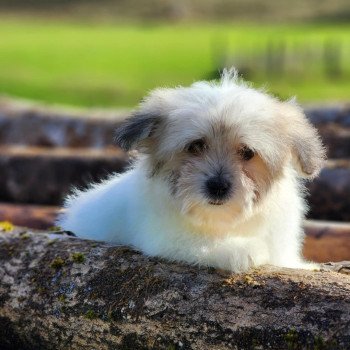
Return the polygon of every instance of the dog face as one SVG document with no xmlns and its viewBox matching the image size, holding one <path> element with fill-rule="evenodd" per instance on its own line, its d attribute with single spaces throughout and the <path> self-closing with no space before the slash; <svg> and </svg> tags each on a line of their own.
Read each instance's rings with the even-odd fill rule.
<svg viewBox="0 0 350 350">
<path fill-rule="evenodd" d="M 268 194 L 283 176 L 296 171 L 302 177 L 314 177 L 320 169 L 325 153 L 316 131 L 306 119 L 300 108 L 291 102 L 281 102 L 238 81 L 235 73 L 225 72 L 219 84 L 203 82 L 196 83 L 187 88 L 163 89 L 155 90 L 141 105 L 134 115 L 123 123 L 117 131 L 117 143 L 126 150 L 135 148 L 146 155 L 149 176 L 166 183 L 169 193 L 179 206 L 183 213 L 202 223 L 213 220 L 230 223 L 248 216 L 261 205 Z"/>
</svg>

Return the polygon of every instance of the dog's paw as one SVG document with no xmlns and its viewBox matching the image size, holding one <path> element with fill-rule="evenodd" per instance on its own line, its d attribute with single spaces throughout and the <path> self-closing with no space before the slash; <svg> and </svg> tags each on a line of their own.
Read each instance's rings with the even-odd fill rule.
<svg viewBox="0 0 350 350">
<path fill-rule="evenodd" d="M 246 272 L 250 269 L 255 267 L 256 265 L 254 261 L 250 255 L 246 252 L 246 253 L 241 252 L 240 254 L 231 255 L 229 259 L 229 267 L 228 269 L 233 272 L 238 273 Z"/>
<path fill-rule="evenodd" d="M 239 247 L 239 249 L 228 249 L 226 253 L 227 261 L 227 265 L 226 269 L 236 273 L 246 272 L 253 268 L 254 268 L 267 263 L 268 259 L 268 256 L 265 250 L 257 251 L 250 249 L 250 247 Z"/>
<path fill-rule="evenodd" d="M 290 262 L 282 265 L 284 267 L 300 269 L 315 271 L 320 271 L 321 269 L 321 265 L 317 263 L 305 261 L 301 260 L 301 261 Z"/>
<path fill-rule="evenodd" d="M 319 264 L 312 262 L 302 262 L 300 267 L 299 268 L 307 270 L 320 271 L 321 269 L 321 268 L 320 264 Z"/>
</svg>

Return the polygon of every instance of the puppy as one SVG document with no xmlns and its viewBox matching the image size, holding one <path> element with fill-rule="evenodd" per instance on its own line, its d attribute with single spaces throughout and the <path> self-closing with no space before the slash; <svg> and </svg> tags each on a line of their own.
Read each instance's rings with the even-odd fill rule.
<svg viewBox="0 0 350 350">
<path fill-rule="evenodd" d="M 306 206 L 303 197 L 304 188 L 301 179 L 316 177 L 324 160 L 324 149 L 316 130 L 307 120 L 302 111 L 293 101 L 284 102 L 252 88 L 238 78 L 235 70 L 224 71 L 219 83 L 207 82 L 198 82 L 188 87 L 167 88 L 154 90 L 133 114 L 117 130 L 116 143 L 126 151 L 137 149 L 141 156 L 130 170 L 120 175 L 112 175 L 108 180 L 93 185 L 85 191 L 76 191 L 66 199 L 65 206 L 67 210 L 58 223 L 63 229 L 72 231 L 82 238 L 132 246 L 147 255 L 204 266 L 211 266 L 237 272 L 246 271 L 250 268 L 265 264 L 296 268 L 314 268 L 315 264 L 305 262 L 301 255 L 303 236 L 302 222 Z"/>
</svg>

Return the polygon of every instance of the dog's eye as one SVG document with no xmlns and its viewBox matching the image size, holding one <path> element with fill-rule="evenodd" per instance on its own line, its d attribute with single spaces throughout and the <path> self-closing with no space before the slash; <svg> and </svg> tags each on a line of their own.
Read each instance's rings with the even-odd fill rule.
<svg viewBox="0 0 350 350">
<path fill-rule="evenodd" d="M 253 150 L 246 146 L 244 146 L 239 150 L 239 154 L 242 160 L 247 161 L 248 161 L 254 157 L 255 153 Z"/>
<path fill-rule="evenodd" d="M 207 145 L 205 141 L 206 140 L 200 139 L 196 140 L 195 140 L 188 145 L 187 147 L 187 151 L 192 154 L 200 154 L 206 150 L 208 146 Z"/>
</svg>

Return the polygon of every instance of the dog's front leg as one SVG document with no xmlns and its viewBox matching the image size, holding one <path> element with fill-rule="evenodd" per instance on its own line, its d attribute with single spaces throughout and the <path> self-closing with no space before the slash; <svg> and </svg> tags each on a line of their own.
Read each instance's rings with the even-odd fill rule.
<svg viewBox="0 0 350 350">
<path fill-rule="evenodd" d="M 236 237 L 224 240 L 219 242 L 209 249 L 204 249 L 200 257 L 203 264 L 235 272 L 244 272 L 252 268 L 260 265 L 269 263 L 269 252 L 265 242 L 257 239 Z"/>
</svg>

